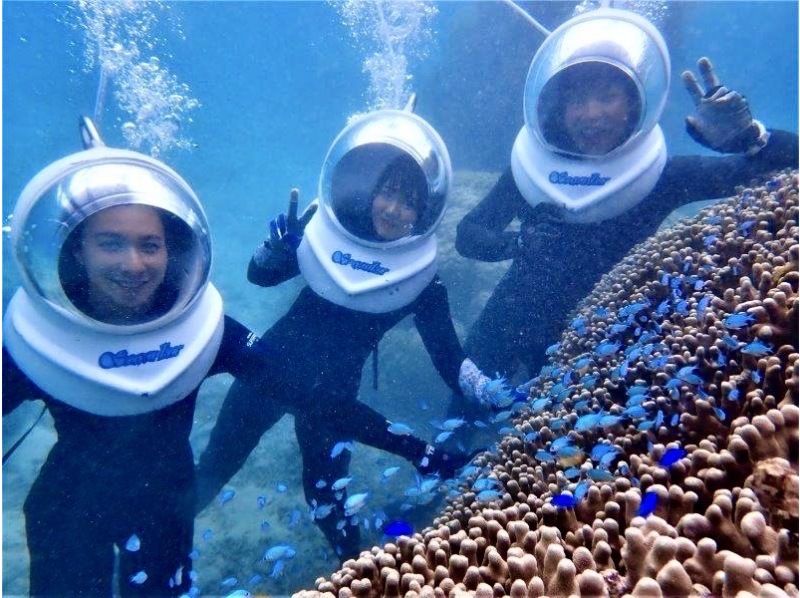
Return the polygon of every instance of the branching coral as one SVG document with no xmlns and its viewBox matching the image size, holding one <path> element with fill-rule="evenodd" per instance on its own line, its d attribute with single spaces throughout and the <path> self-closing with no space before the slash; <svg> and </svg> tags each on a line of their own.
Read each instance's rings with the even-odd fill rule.
<svg viewBox="0 0 800 598">
<path fill-rule="evenodd" d="M 587 325 L 567 330 L 553 356 L 553 361 L 530 386 L 530 398 L 496 451 L 476 458 L 481 477 L 495 479 L 501 488 L 492 500 L 479 501 L 468 479 L 428 529 L 352 559 L 328 579 L 318 579 L 315 591 L 298 594 L 450 596 L 465 592 L 478 596 L 676 596 L 798 595 L 798 274 L 798 173 L 783 173 L 761 187 L 746 189 L 639 245 L 595 287 L 576 313 Z"/>
</svg>

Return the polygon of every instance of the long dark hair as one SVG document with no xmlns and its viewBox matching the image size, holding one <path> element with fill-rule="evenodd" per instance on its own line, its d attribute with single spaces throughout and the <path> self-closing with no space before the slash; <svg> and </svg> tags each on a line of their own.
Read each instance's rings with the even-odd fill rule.
<svg viewBox="0 0 800 598">
<path fill-rule="evenodd" d="M 186 276 L 185 267 L 185 260 L 193 248 L 194 243 L 192 230 L 183 220 L 164 209 L 147 205 L 158 214 L 164 229 L 167 258 L 167 268 L 164 280 L 156 291 L 151 308 L 131 323 L 140 323 L 153 320 L 167 313 L 175 304 Z M 62 288 L 70 302 L 83 313 L 95 319 L 103 321 L 91 306 L 88 295 L 89 283 L 85 267 L 76 259 L 76 254 L 80 252 L 86 226 L 92 215 L 79 223 L 69 234 L 63 244 L 59 255 L 58 270 Z"/>
</svg>

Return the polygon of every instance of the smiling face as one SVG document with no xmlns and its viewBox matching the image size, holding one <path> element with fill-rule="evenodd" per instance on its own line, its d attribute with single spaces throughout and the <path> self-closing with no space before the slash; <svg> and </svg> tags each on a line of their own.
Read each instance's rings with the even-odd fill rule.
<svg viewBox="0 0 800 598">
<path fill-rule="evenodd" d="M 371 215 L 374 231 L 379 238 L 386 241 L 393 241 L 411 234 L 418 219 L 417 202 L 412 193 L 404 190 L 400 187 L 399 182 L 388 179 L 375 196 L 372 203 Z"/>
<path fill-rule="evenodd" d="M 74 257 L 84 269 L 88 283 L 87 298 L 90 306 L 100 319 L 114 323 L 124 323 L 150 310 L 153 306 L 157 291 L 165 279 L 168 260 L 164 225 L 156 209 L 148 206 L 136 205 L 122 205 L 105 209 L 91 216 L 85 223 Z"/>
<path fill-rule="evenodd" d="M 623 85 L 617 82 L 595 81 L 591 87 L 576 90 L 566 101 L 564 108 L 564 126 L 575 147 L 582 153 L 588 155 L 604 155 L 620 145 L 627 139 L 630 129 L 631 107 L 628 95 Z"/>
</svg>

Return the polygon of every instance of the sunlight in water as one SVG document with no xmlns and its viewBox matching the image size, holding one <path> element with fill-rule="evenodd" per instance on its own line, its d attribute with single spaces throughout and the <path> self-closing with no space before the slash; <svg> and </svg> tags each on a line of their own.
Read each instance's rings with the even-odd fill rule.
<svg viewBox="0 0 800 598">
<path fill-rule="evenodd" d="M 183 36 L 175 17 L 166 3 L 161 1 L 147 2 L 124 0 L 109 2 L 102 0 L 79 0 L 69 6 L 71 22 L 85 34 L 84 69 L 87 73 L 99 68 L 99 78 L 94 117 L 98 124 L 102 120 L 107 92 L 111 91 L 120 111 L 127 116 L 118 119 L 127 144 L 134 149 L 146 151 L 155 157 L 172 148 L 190 149 L 192 144 L 183 127 L 193 121 L 189 114 L 201 104 L 192 96 L 189 86 L 181 81 L 164 66 L 157 54 L 167 42 L 159 32 L 161 25 L 159 17 L 166 17 L 171 35 Z"/>
<path fill-rule="evenodd" d="M 431 24 L 438 11 L 432 3 L 420 0 L 393 1 L 381 0 L 348 0 L 342 1 L 330 0 L 330 4 L 340 15 L 351 36 L 367 55 L 363 63 L 363 70 L 369 77 L 368 102 L 367 109 L 403 108 L 410 95 L 412 76 L 409 72 L 409 59 L 424 59 L 434 34 Z"/>
</svg>

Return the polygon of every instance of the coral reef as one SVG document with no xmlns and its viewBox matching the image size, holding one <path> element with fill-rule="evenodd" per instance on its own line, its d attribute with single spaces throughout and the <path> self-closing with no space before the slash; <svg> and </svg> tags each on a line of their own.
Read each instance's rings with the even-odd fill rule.
<svg viewBox="0 0 800 598">
<path fill-rule="evenodd" d="M 639 244 L 579 305 L 572 324 L 552 352 L 552 361 L 532 383 L 524 406 L 496 450 L 476 457 L 477 466 L 428 529 L 365 552 L 300 596 L 446 596 L 464 593 L 477 596 L 798 596 L 798 174 L 790 171 L 711 207 Z M 477 480 L 494 480 L 497 492 L 478 492 Z"/>
</svg>

